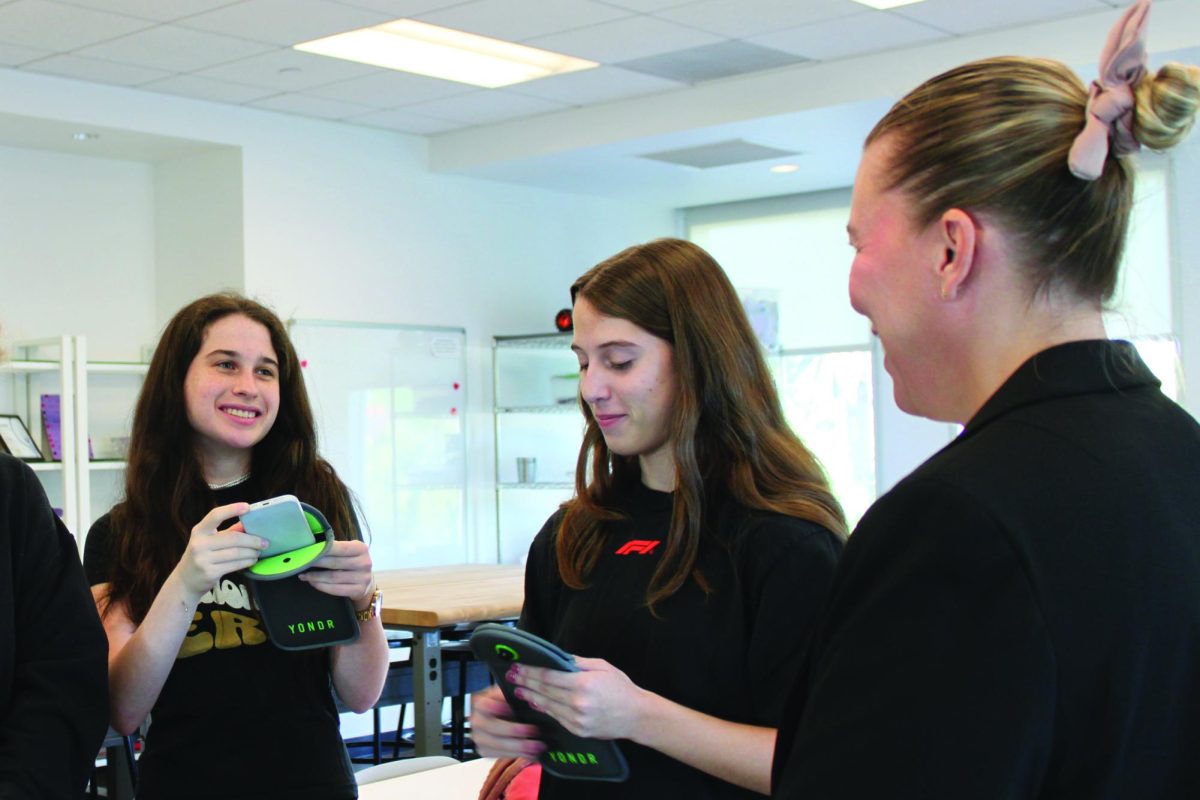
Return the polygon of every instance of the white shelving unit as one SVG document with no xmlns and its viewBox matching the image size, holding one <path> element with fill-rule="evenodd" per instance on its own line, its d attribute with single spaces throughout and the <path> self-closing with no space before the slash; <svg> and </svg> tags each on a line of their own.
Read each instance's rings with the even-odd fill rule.
<svg viewBox="0 0 1200 800">
<path fill-rule="evenodd" d="M 85 336 L 75 337 L 73 362 L 75 395 L 74 407 L 76 440 L 75 444 L 79 527 L 76 535 L 81 544 L 96 516 L 109 508 L 118 499 L 125 464 L 123 449 L 119 458 L 107 457 L 117 454 L 105 452 L 104 443 L 97 442 L 92 433 L 99 430 L 117 430 L 127 437 L 137 391 L 148 370 L 148 364 L 129 362 L 89 362 Z M 107 379 L 111 376 L 121 376 L 116 379 L 125 385 L 120 400 L 108 399 L 101 410 L 106 423 L 100 427 L 94 418 L 97 410 L 92 400 L 92 385 L 98 379 Z M 108 473 L 106 491 L 101 492 L 101 509 L 93 506 L 96 473 Z M 99 447 L 100 458 L 92 458 L 91 453 Z M 88 440 L 91 435 L 93 439 L 90 448 Z"/>
<path fill-rule="evenodd" d="M 530 542 L 550 514 L 573 493 L 575 464 L 582 439 L 583 424 L 576 397 L 578 362 L 570 348 L 571 334 L 541 334 L 537 335 L 495 337 L 493 341 L 493 369 L 497 535 L 500 560 L 505 563 L 517 563 L 526 554 Z M 536 473 L 530 481 L 517 481 L 517 458 L 536 458 Z"/>
<path fill-rule="evenodd" d="M 3 412 L 19 416 L 43 452 L 46 461 L 29 462 L 41 480 L 52 505 L 61 508 L 63 521 L 72 532 L 78 532 L 79 513 L 75 421 L 68 402 L 75 394 L 73 365 L 75 336 L 60 336 L 16 343 L 13 347 L 12 360 L 0 363 L 0 374 L 4 379 L 5 396 L 0 405 Z M 61 409 L 61 460 L 52 461 L 44 443 L 40 402 L 42 393 L 57 393 L 64 399 Z"/>
<path fill-rule="evenodd" d="M 85 336 L 62 336 L 20 343 L 13 345 L 12 360 L 0 362 L 0 413 L 12 413 L 20 417 L 43 451 L 46 460 L 28 462 L 42 482 L 53 505 L 61 508 L 64 523 L 75 535 L 80 548 L 95 515 L 92 506 L 94 473 L 109 475 L 109 482 L 118 481 L 126 463 L 121 459 L 97 460 L 90 457 L 89 440 L 97 427 L 90 421 L 93 411 L 89 402 L 89 384 L 99 375 L 123 375 L 138 378 L 128 386 L 128 402 L 120 401 L 122 419 L 106 421 L 108 429 L 126 431 L 133 401 L 148 365 L 129 363 L 88 363 Z M 42 419 L 40 397 L 49 392 L 60 396 L 60 460 L 52 460 L 45 442 Z M 105 414 L 114 415 L 111 409 L 105 409 Z"/>
</svg>

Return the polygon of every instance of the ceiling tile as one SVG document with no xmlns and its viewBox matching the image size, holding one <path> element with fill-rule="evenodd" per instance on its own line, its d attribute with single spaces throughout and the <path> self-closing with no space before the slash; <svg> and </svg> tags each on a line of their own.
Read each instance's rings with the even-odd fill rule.
<svg viewBox="0 0 1200 800">
<path fill-rule="evenodd" d="M 721 41 L 721 37 L 706 32 L 647 16 L 634 16 L 567 32 L 529 40 L 527 44 L 566 54 L 610 64 Z"/>
<path fill-rule="evenodd" d="M 469 92 L 477 88 L 465 84 L 390 70 L 382 70 L 366 76 L 314 88 L 306 92 L 311 95 L 360 104 L 378 109 L 394 108 Z"/>
<path fill-rule="evenodd" d="M 1054 18 L 1095 11 L 1108 10 L 1109 6 L 1097 0 L 1005 0 L 1001 2 L 991 2 L 964 4 L 959 0 L 928 0 L 919 3 L 894 9 L 891 13 L 931 26 L 959 34 L 966 34 L 1007 27 L 1029 24 Z M 1097 43 L 1098 49 L 1102 43 Z"/>
<path fill-rule="evenodd" d="M 139 89 L 223 103 L 240 104 L 270 96 L 277 93 L 272 89 L 233 83 L 192 75 L 175 75 L 138 86 Z"/>
<path fill-rule="evenodd" d="M 377 12 L 387 15 L 393 19 L 406 18 L 460 4 L 464 0 L 332 0 L 338 4 Z"/>
<path fill-rule="evenodd" d="M 246 105 L 270 110 L 326 119 L 339 119 L 363 114 L 372 110 L 368 107 L 317 97 L 293 93 L 276 95 L 260 100 L 252 101 Z"/>
<path fill-rule="evenodd" d="M 0 43 L 0 66 L 16 66 L 24 63 L 53 55 L 53 51 L 25 47 Z"/>
<path fill-rule="evenodd" d="M 123 64 L 71 55 L 57 55 L 21 66 L 22 71 L 34 72 L 72 78 L 94 82 L 127 86 L 132 86 L 169 76 L 169 72 L 140 66 Z"/>
<path fill-rule="evenodd" d="M 55 0 L 64 4 L 123 14 L 144 19 L 164 22 L 171 21 L 236 3 L 242 0 L 159 0 Z"/>
<path fill-rule="evenodd" d="M 575 106 L 582 106 L 679 88 L 684 85 L 677 82 L 616 67 L 601 66 L 597 68 L 548 77 L 508 87 L 509 92 L 539 97 Z"/>
<path fill-rule="evenodd" d="M 58 52 L 72 50 L 149 27 L 151 23 L 135 18 L 39 0 L 19 0 L 0 7 L 0 39 L 9 44 L 45 49 Z"/>
<path fill-rule="evenodd" d="M 468 126 L 464 123 L 434 118 L 412 113 L 401 109 L 372 112 L 364 115 L 347 118 L 344 122 L 413 134 L 433 134 Z"/>
<path fill-rule="evenodd" d="M 881 11 L 870 11 L 863 13 L 750 38 L 752 42 L 815 60 L 828 60 L 911 45 L 948 37 L 945 32 Z"/>
<path fill-rule="evenodd" d="M 620 64 L 623 68 L 689 84 L 778 68 L 802 62 L 804 58 L 789 52 L 739 40 L 727 40 L 712 44 L 628 61 Z"/>
<path fill-rule="evenodd" d="M 520 41 L 630 16 L 631 12 L 587 0 L 481 0 L 474 0 L 461 5 L 420 16 L 421 20 L 438 25 L 511 41 Z"/>
<path fill-rule="evenodd" d="M 188 18 L 181 23 L 191 28 L 288 46 L 317 38 L 390 21 L 392 17 L 380 13 L 322 0 L 246 0 L 244 2 Z"/>
<path fill-rule="evenodd" d="M 81 55 L 176 72 L 190 72 L 241 59 L 272 50 L 275 46 L 169 25 L 159 26 L 78 50 Z"/>
<path fill-rule="evenodd" d="M 283 48 L 197 72 L 199 76 L 272 89 L 283 92 L 305 90 L 313 87 L 379 72 L 379 68 L 368 65 L 296 51 L 289 48 Z"/>
<path fill-rule="evenodd" d="M 599 0 L 606 4 L 642 13 L 649 13 L 698 2 L 701 0 Z"/>
<path fill-rule="evenodd" d="M 808 0 L 801 2 L 794 0 L 704 0 L 698 3 L 659 12 L 655 16 L 732 38 L 740 38 L 862 12 L 863 6 L 850 0 Z"/>
<path fill-rule="evenodd" d="M 499 90 L 483 90 L 408 106 L 403 110 L 470 124 L 483 124 L 556 111 L 570 107 L 565 104 L 534 97 L 509 93 Z"/>
</svg>

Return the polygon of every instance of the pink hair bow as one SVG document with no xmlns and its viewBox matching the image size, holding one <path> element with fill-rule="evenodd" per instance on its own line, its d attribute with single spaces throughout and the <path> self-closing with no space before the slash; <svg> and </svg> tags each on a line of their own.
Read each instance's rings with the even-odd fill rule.
<svg viewBox="0 0 1200 800">
<path fill-rule="evenodd" d="M 1122 16 L 1110 32 L 1101 54 L 1098 79 L 1091 86 L 1084 129 L 1076 138 L 1069 153 L 1068 164 L 1073 175 L 1084 180 L 1096 180 L 1102 173 L 1111 140 L 1114 151 L 1120 155 L 1136 152 L 1140 147 L 1133 134 L 1134 91 L 1146 70 L 1144 35 L 1151 0 L 1137 0 Z"/>
</svg>

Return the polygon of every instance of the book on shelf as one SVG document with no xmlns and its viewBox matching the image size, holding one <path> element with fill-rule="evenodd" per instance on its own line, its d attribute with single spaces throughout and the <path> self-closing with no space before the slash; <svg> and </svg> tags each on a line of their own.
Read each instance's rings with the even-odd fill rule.
<svg viewBox="0 0 1200 800">
<path fill-rule="evenodd" d="M 61 397 L 57 394 L 42 394 L 40 400 L 42 427 L 51 460 L 61 461 L 62 457 L 61 412 Z"/>
<path fill-rule="evenodd" d="M 57 394 L 41 394 L 40 401 L 43 431 L 50 455 L 50 459 L 56 461 L 62 461 L 61 401 L 61 396 Z M 88 442 L 88 453 L 89 459 L 94 458 L 90 436 Z"/>
</svg>

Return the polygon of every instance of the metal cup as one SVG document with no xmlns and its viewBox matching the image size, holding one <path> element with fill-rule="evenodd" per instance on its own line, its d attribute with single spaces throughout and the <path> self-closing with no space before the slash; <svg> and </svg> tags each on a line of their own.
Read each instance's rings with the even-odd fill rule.
<svg viewBox="0 0 1200 800">
<path fill-rule="evenodd" d="M 516 459 L 517 471 L 517 481 L 520 483 L 536 483 L 536 475 L 537 459 L 533 457 L 519 457 Z"/>
</svg>

